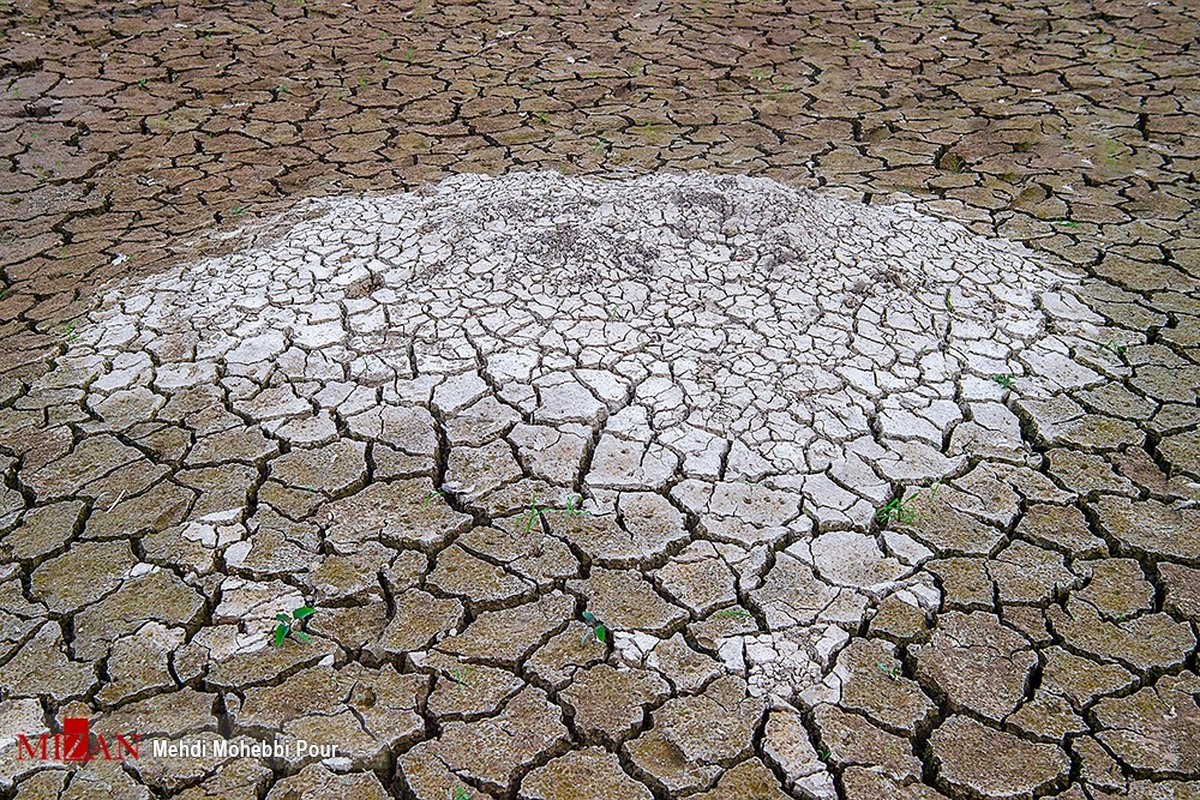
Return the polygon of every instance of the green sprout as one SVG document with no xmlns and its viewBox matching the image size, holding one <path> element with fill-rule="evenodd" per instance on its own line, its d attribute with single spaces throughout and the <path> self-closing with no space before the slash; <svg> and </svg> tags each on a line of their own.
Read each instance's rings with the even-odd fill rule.
<svg viewBox="0 0 1200 800">
<path fill-rule="evenodd" d="M 590 638 L 594 638 L 599 642 L 603 644 L 607 644 L 607 627 L 601 622 L 591 613 L 584 611 L 582 615 L 583 620 L 589 625 L 589 629 L 584 635 L 581 640 L 581 644 L 586 644 Z"/>
<path fill-rule="evenodd" d="M 1008 389 L 1012 388 L 1016 380 L 1014 376 L 1010 375 L 994 375 L 991 379 L 1003 388 Z"/>
<path fill-rule="evenodd" d="M 427 509 L 434 497 L 444 497 L 444 491 L 434 489 L 424 499 L 421 505 L 422 509 Z"/>
<path fill-rule="evenodd" d="M 1118 343 L 1114 340 L 1110 340 L 1097 346 L 1102 350 L 1106 350 L 1120 358 L 1124 356 L 1126 351 L 1126 345 Z"/>
<path fill-rule="evenodd" d="M 1123 154 L 1123 149 L 1121 143 L 1113 139 L 1108 139 L 1105 143 L 1105 161 L 1110 166 L 1116 165 L 1120 160 Z"/>
<path fill-rule="evenodd" d="M 944 296 L 944 303 L 945 307 L 948 312 L 953 312 L 954 308 L 951 295 L 951 289 L 946 289 Z"/>
<path fill-rule="evenodd" d="M 877 510 L 875 517 L 880 524 L 893 520 L 902 524 L 912 524 L 916 519 L 916 511 L 906 506 L 919 495 L 915 492 L 906 498 L 900 497 L 896 498 Z"/>
<path fill-rule="evenodd" d="M 471 800 L 472 796 L 466 787 L 459 785 L 453 789 L 451 800 Z"/>
<path fill-rule="evenodd" d="M 461 668 L 451 671 L 449 676 L 457 688 L 467 684 L 476 671 L 476 667 L 471 666 Z"/>
<path fill-rule="evenodd" d="M 527 534 L 531 533 L 536 521 L 540 519 L 544 512 L 532 498 L 529 507 L 526 513 L 524 532 Z"/>
<path fill-rule="evenodd" d="M 744 609 L 738 608 L 731 608 L 719 611 L 713 616 L 716 618 L 734 618 L 745 619 L 752 618 L 752 614 Z"/>
<path fill-rule="evenodd" d="M 1054 225 L 1055 224 L 1070 228 L 1078 227 L 1079 223 L 1075 221 L 1067 219 L 1057 219 L 1052 221 Z"/>
<path fill-rule="evenodd" d="M 139 88 L 143 90 L 147 88 L 148 78 L 142 78 L 137 81 Z"/>
<path fill-rule="evenodd" d="M 901 671 L 899 665 L 893 665 L 889 666 L 881 662 L 878 665 L 879 669 L 889 676 L 891 679 L 896 680 L 900 677 Z"/>
<path fill-rule="evenodd" d="M 820 761 L 827 763 L 831 755 L 829 748 L 822 743 L 817 750 L 817 754 Z"/>
<path fill-rule="evenodd" d="M 961 174 L 967 168 L 967 161 L 956 153 L 947 153 L 943 160 L 943 164 L 944 168 L 948 169 L 955 174 Z"/>
<path fill-rule="evenodd" d="M 568 499 L 564 508 L 554 510 L 563 512 L 568 516 L 585 516 L 591 513 L 581 507 L 584 499 L 581 495 L 571 495 Z"/>
<path fill-rule="evenodd" d="M 280 613 L 275 616 L 275 620 L 279 623 L 275 627 L 273 633 L 273 643 L 276 648 L 282 647 L 284 640 L 293 635 L 306 643 L 311 642 L 311 637 L 301 629 L 306 625 L 306 621 L 316 612 L 315 608 L 308 606 L 302 606 L 295 609 L 289 618 L 288 614 Z"/>
</svg>

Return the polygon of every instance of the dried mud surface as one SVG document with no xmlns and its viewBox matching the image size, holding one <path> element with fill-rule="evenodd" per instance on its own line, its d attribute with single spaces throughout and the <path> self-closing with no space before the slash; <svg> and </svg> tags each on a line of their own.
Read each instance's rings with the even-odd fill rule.
<svg viewBox="0 0 1200 800">
<path fill-rule="evenodd" d="M 291 1 L 175 6 L 144 3 L 0 4 L 0 796 L 7 798 L 844 798 L 1195 798 L 1200 771 L 1197 641 L 1200 612 L 1200 312 L 1196 229 L 1197 12 L 1185 3 L 964 4 L 409 4 L 391 7 Z M 141 732 L 142 757 L 72 769 L 17 760 L 14 739 L 83 715 L 100 733 Z M 151 742 L 271 741 L 337 743 L 338 756 L 154 758 Z M 312 642 L 269 647 L 273 615 L 313 602 Z M 606 642 L 588 636 L 584 610 L 606 623 Z"/>
</svg>

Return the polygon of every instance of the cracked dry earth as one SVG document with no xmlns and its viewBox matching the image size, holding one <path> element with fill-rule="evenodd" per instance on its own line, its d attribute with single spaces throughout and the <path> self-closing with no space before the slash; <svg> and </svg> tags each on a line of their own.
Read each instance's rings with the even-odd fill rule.
<svg viewBox="0 0 1200 800">
<path fill-rule="evenodd" d="M 724 4 L 509 6 L 446 4 L 387 10 L 291 0 L 274 4 L 8 4 L 0 64 L 0 227 L 0 798 L 401 798 L 408 800 L 623 798 L 1027 798 L 1173 800 L 1200 798 L 1200 411 L 1200 336 L 1195 229 L 1196 11 L 1182 3 L 964 5 Z M 18 761 L 14 735 L 59 730 L 65 717 L 87 717 L 99 734 L 141 733 L 140 758 L 79 767 Z M 152 742 L 274 741 L 336 745 L 336 757 L 154 757 Z M 312 642 L 269 646 L 274 614 L 313 602 Z M 584 610 L 609 628 L 604 643 L 589 635 Z M 243 224 L 235 236 L 199 233 L 215 223 Z"/>
<path fill-rule="evenodd" d="M 1163 475 L 1154 459 L 1194 451 L 1188 432 L 1135 448 L 1136 423 L 1088 410 L 1142 405 L 1128 351 L 1096 348 L 1116 335 L 1077 296 L 1079 278 L 1018 245 L 988 240 L 901 206 L 871 207 L 788 188 L 767 179 L 659 175 L 615 182 L 519 172 L 503 178 L 460 176 L 414 194 L 311 202 L 282 236 L 268 223 L 240 251 L 103 291 L 44 377 L 6 390 L 12 428 L 27 437 L 53 407 L 59 425 L 25 450 L 4 497 L 8 655 L 3 675 L 8 711 L 37 731 L 52 702 L 61 715 L 94 715 L 96 728 L 183 740 L 227 736 L 337 743 L 334 759 L 139 758 L 103 780 L 181 796 L 303 792 L 313 783 L 377 795 L 513 797 L 838 796 L 911 795 L 1025 797 L 1080 783 L 1106 790 L 1173 791 L 1154 777 L 1190 778 L 1198 769 L 1194 613 L 1200 485 Z M 268 645 L 274 614 L 313 602 L 312 644 Z M 66 777 L 54 769 L 19 782 L 16 797 L 58 787 Z M 607 625 L 605 641 L 586 635 L 585 609 Z M 33 771 L 9 757 L 10 776 Z"/>
</svg>

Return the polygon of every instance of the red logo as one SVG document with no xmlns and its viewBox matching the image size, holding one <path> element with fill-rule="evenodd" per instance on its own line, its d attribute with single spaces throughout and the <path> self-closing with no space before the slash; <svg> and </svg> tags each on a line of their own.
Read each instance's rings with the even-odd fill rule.
<svg viewBox="0 0 1200 800">
<path fill-rule="evenodd" d="M 118 733 L 110 740 L 97 733 L 93 741 L 90 729 L 90 721 L 86 718 L 68 718 L 63 720 L 63 732 L 54 734 L 44 733 L 32 740 L 24 734 L 17 734 L 17 761 L 28 760 L 73 762 L 84 762 L 97 759 L 109 761 L 123 761 L 126 757 L 137 758 L 140 734 L 123 735 Z"/>
</svg>

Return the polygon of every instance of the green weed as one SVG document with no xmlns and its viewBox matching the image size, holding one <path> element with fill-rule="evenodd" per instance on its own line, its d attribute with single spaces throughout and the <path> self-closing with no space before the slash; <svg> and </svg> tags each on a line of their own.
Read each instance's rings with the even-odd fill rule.
<svg viewBox="0 0 1200 800">
<path fill-rule="evenodd" d="M 1104 159 L 1106 164 L 1111 167 L 1116 166 L 1120 161 L 1124 154 L 1123 146 L 1117 141 L 1113 139 L 1107 139 L 1104 148 Z"/>
<path fill-rule="evenodd" d="M 1017 379 L 1011 375 L 994 375 L 991 379 L 1003 388 L 1006 389 L 1011 389 Z"/>
<path fill-rule="evenodd" d="M 459 785 L 454 788 L 452 793 L 451 800 L 472 800 L 472 796 L 466 787 Z"/>
<path fill-rule="evenodd" d="M 1123 358 L 1126 352 L 1126 345 L 1118 343 L 1114 340 L 1110 340 L 1102 344 L 1098 344 L 1099 349 L 1108 351 L 1119 358 Z"/>
<path fill-rule="evenodd" d="M 967 169 L 967 161 L 955 153 L 947 153 L 943 160 L 943 164 L 945 168 L 950 170 L 953 174 L 961 174 Z"/>
<path fill-rule="evenodd" d="M 477 670 L 472 666 L 467 666 L 451 671 L 450 676 L 451 680 L 455 683 L 456 688 L 467 684 L 470 680 Z"/>
<path fill-rule="evenodd" d="M 426 496 L 421 504 L 422 509 L 427 509 L 434 498 L 443 496 L 444 492 L 440 490 L 433 490 Z"/>
<path fill-rule="evenodd" d="M 606 626 L 601 622 L 591 613 L 585 611 L 582 615 L 583 620 L 589 625 L 589 630 L 586 632 L 581 640 L 581 644 L 586 644 L 590 638 L 594 638 L 599 642 L 603 644 L 607 644 L 607 636 L 608 632 Z"/>
<path fill-rule="evenodd" d="M 893 665 L 889 666 L 881 662 L 877 664 L 879 668 L 882 671 L 892 679 L 897 680 L 901 675 L 901 670 L 899 665 Z"/>
<path fill-rule="evenodd" d="M 903 524 L 912 524 L 916 519 L 916 512 L 906 505 L 918 496 L 919 492 L 914 492 L 906 498 L 900 497 L 896 498 L 877 510 L 875 517 L 878 523 L 882 524 L 893 521 Z"/>
<path fill-rule="evenodd" d="M 303 631 L 308 619 L 316 612 L 315 608 L 308 606 L 302 606 L 294 609 L 290 617 L 286 614 L 280 613 L 274 617 L 278 623 L 273 630 L 273 643 L 276 648 L 280 648 L 288 637 L 293 636 L 306 643 L 311 642 L 311 637 Z"/>
<path fill-rule="evenodd" d="M 714 618 L 730 618 L 747 619 L 752 618 L 752 614 L 744 609 L 736 608 L 731 608 L 719 611 L 714 614 Z"/>
<path fill-rule="evenodd" d="M 585 516 L 591 513 L 581 507 L 584 500 L 583 496 L 573 495 L 568 498 L 566 505 L 562 509 L 552 509 L 564 513 L 568 516 Z"/>
<path fill-rule="evenodd" d="M 531 500 L 530 504 L 526 513 L 524 528 L 524 533 L 530 534 L 534 526 L 540 519 L 544 513 L 544 509 L 539 507 L 535 500 Z"/>
</svg>

